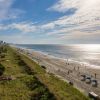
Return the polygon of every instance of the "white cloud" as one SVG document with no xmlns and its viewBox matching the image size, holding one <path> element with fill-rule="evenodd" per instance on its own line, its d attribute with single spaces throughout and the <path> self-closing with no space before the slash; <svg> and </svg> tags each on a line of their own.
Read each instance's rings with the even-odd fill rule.
<svg viewBox="0 0 100 100">
<path fill-rule="evenodd" d="M 49 10 L 61 12 L 63 13 L 67 11 L 72 8 L 76 9 L 75 13 L 74 13 L 71 15 L 70 16 L 66 15 L 55 20 L 41 25 L 39 24 L 33 24 L 29 22 L 19 23 L 14 23 L 7 26 L 5 27 L 7 28 L 3 28 L 3 25 L 0 26 L 0 30 L 14 29 L 18 30 L 22 32 L 21 34 L 24 33 L 41 33 L 41 35 L 45 35 L 46 34 L 47 36 L 51 36 L 56 39 L 58 38 L 64 40 L 62 39 L 66 39 L 66 41 L 70 39 L 71 40 L 77 39 L 81 40 L 85 38 L 86 40 L 90 39 L 94 37 L 95 39 L 100 36 L 100 27 L 99 29 L 100 23 L 100 0 L 68 0 L 59 0 L 58 2 L 51 7 L 50 6 Z M 12 5 L 10 4 L 9 4 L 8 8 Z"/>
<path fill-rule="evenodd" d="M 11 30 L 12 29 L 16 29 L 22 31 L 24 33 L 36 32 L 34 31 L 37 29 L 35 25 L 33 25 L 30 23 L 17 23 L 19 24 L 14 23 L 10 25 Z"/>
<path fill-rule="evenodd" d="M 13 2 L 12 0 L 0 0 L 0 19 L 4 19 L 8 17 L 9 14 L 8 13 L 11 6 Z"/>
<path fill-rule="evenodd" d="M 21 13 L 24 13 L 24 11 L 17 9 L 12 8 L 12 6 L 15 0 L 0 0 L 0 21 L 7 19 L 14 19 L 18 17 Z"/>
<path fill-rule="evenodd" d="M 75 12 L 71 15 L 66 15 L 60 18 L 55 21 L 51 22 L 55 25 L 59 25 L 59 29 L 58 31 L 56 30 L 53 32 L 47 33 L 50 35 L 56 34 L 57 36 L 57 34 L 61 36 L 61 35 L 67 38 L 66 39 L 70 38 L 68 39 L 80 38 L 84 37 L 91 38 L 91 36 L 95 38 L 99 36 L 100 36 L 100 27 L 99 29 L 100 23 L 100 0 L 82 0 L 84 1 L 80 0 L 58 0 L 58 2 L 51 7 L 47 9 L 50 11 L 54 11 L 64 13 L 69 10 L 71 9 L 75 9 Z"/>
<path fill-rule="evenodd" d="M 71 8 L 79 8 L 81 6 L 81 2 L 83 1 L 80 0 L 59 0 L 57 3 L 52 6 L 53 7 L 48 8 L 48 10 L 52 10 L 60 12 L 65 12 Z"/>
<path fill-rule="evenodd" d="M 51 29 L 55 28 L 55 24 L 51 22 L 52 23 L 48 23 L 41 26 L 42 29 L 48 29 L 46 30 Z"/>
<path fill-rule="evenodd" d="M 80 0 L 59 0 L 57 3 L 52 6 L 53 7 L 47 8 L 50 10 L 61 12 L 65 12 L 70 9 L 72 8 L 76 9 L 76 11 L 73 15 L 68 18 L 66 16 L 66 18 L 68 22 L 77 23 L 83 22 L 83 23 L 88 21 L 91 22 L 89 21 L 94 21 L 100 19 L 100 0 L 82 0 L 84 1 Z"/>
<path fill-rule="evenodd" d="M 37 30 L 37 26 L 33 25 L 34 24 L 30 23 L 26 22 L 28 23 L 24 22 L 22 23 L 14 23 L 6 25 L 1 24 L 0 27 L 0 31 L 13 30 L 17 30 L 21 32 L 21 34 L 32 33 L 36 31 Z"/>
</svg>

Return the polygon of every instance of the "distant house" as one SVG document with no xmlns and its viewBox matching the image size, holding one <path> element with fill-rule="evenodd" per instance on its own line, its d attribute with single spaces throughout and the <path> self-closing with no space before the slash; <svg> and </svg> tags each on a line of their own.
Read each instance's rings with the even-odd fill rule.
<svg viewBox="0 0 100 100">
<path fill-rule="evenodd" d="M 3 41 L 0 40 L 0 44 L 3 44 Z"/>
<path fill-rule="evenodd" d="M 6 45 L 7 43 L 1 40 L 0 41 L 0 45 Z"/>
</svg>

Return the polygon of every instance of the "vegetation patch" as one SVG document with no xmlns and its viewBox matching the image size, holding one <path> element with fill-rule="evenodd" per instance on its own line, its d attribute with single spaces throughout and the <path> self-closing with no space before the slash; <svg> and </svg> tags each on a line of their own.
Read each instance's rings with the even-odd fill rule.
<svg viewBox="0 0 100 100">
<path fill-rule="evenodd" d="M 0 75 L 7 76 L 11 76 L 15 78 L 16 79 L 8 81 L 4 80 L 0 81 L 0 100 L 80 100 L 81 97 L 81 100 L 87 100 L 89 99 L 80 92 L 79 91 L 68 84 L 67 83 L 60 80 L 58 78 L 51 74 L 47 74 L 44 68 L 41 67 L 33 61 L 27 57 L 19 53 L 14 49 L 8 46 L 6 46 L 4 51 L 3 49 L 1 53 L 4 53 L 6 56 L 6 58 L 8 61 L 5 60 L 0 62 L 0 70 L 2 70 L 2 74 Z"/>
<path fill-rule="evenodd" d="M 3 75 L 4 71 L 5 71 L 5 67 L 1 64 L 0 65 L 0 76 Z"/>
</svg>

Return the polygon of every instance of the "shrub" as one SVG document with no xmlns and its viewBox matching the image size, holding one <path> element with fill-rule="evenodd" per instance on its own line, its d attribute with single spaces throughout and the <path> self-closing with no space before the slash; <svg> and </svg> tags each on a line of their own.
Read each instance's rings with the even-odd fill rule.
<svg viewBox="0 0 100 100">
<path fill-rule="evenodd" d="M 50 92 L 46 87 L 42 86 L 41 86 L 36 89 L 34 94 L 33 95 L 32 97 L 31 95 L 31 100 L 56 100 L 55 96 L 51 93 Z"/>
<path fill-rule="evenodd" d="M 0 54 L 0 58 L 3 59 L 1 58 L 5 58 L 5 54 Z"/>
<path fill-rule="evenodd" d="M 0 76 L 4 73 L 5 69 L 5 67 L 4 66 L 0 64 Z"/>
<path fill-rule="evenodd" d="M 23 68 L 29 75 L 33 75 L 34 73 L 34 72 L 25 62 L 21 59 L 19 59 L 18 64 L 19 66 L 23 66 Z"/>
<path fill-rule="evenodd" d="M 29 80 L 31 81 L 27 84 L 30 89 L 35 91 L 31 96 L 31 100 L 56 100 L 55 96 L 51 93 L 50 92 L 48 88 L 43 84 L 35 77 L 34 76 L 32 80 Z"/>
</svg>

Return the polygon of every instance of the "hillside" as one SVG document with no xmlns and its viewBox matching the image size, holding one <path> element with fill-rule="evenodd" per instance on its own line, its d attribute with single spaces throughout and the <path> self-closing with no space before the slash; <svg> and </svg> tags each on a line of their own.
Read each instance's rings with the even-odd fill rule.
<svg viewBox="0 0 100 100">
<path fill-rule="evenodd" d="M 51 74 L 46 73 L 46 71 L 33 61 L 25 56 L 21 54 L 19 54 L 16 50 L 11 48 L 12 47 L 6 46 L 3 46 L 1 50 L 1 46 L 0 48 L 0 76 L 0 100 L 87 100 L 89 99 L 80 92 L 72 86 L 71 86 L 65 82 L 59 79 L 52 74 Z"/>
</svg>

